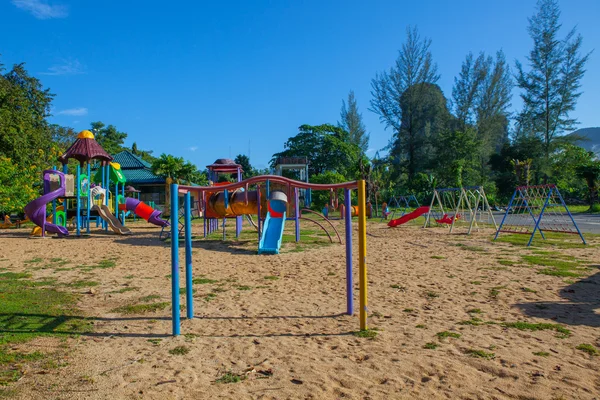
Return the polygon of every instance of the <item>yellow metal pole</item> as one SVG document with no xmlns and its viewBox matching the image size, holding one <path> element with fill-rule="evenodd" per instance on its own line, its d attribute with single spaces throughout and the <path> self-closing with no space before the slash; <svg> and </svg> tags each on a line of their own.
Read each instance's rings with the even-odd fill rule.
<svg viewBox="0 0 600 400">
<path fill-rule="evenodd" d="M 366 255 L 366 203 L 365 180 L 358 180 L 358 187 L 359 233 L 359 273 L 360 295 L 360 329 L 364 330 L 368 329 L 367 324 L 367 307 L 368 303 L 367 290 L 367 278 Z"/>
</svg>

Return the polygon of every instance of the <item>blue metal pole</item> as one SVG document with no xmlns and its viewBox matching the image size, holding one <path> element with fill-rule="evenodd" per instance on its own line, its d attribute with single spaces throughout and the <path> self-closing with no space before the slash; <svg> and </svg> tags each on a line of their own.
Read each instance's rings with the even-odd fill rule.
<svg viewBox="0 0 600 400">
<path fill-rule="evenodd" d="M 80 193 L 81 189 L 80 180 L 80 165 L 78 162 L 76 170 L 76 233 L 79 237 L 81 233 L 80 228 L 80 215 L 81 211 L 80 202 Z"/>
<path fill-rule="evenodd" d="M 299 203 L 299 190 L 298 188 L 294 188 L 295 202 L 295 230 L 296 242 L 300 242 L 300 231 L 299 216 L 300 212 Z"/>
<path fill-rule="evenodd" d="M 573 217 L 565 203 L 563 198 L 558 189 L 559 188 L 555 188 L 556 192 L 560 199 L 562 204 L 565 208 L 579 235 L 582 240 L 583 244 L 587 244 L 584 238 Z"/>
<path fill-rule="evenodd" d="M 186 310 L 188 319 L 193 319 L 193 298 L 192 279 L 193 281 L 192 272 L 192 231 L 191 208 L 191 196 L 190 192 L 186 192 L 184 199 L 184 209 L 185 231 L 185 243 L 186 265 Z"/>
<path fill-rule="evenodd" d="M 345 224 L 346 246 L 346 280 L 347 302 L 347 315 L 353 315 L 353 276 L 352 272 L 353 268 L 352 261 L 352 220 L 351 197 L 351 189 L 345 189 Z"/>
<path fill-rule="evenodd" d="M 171 260 L 172 296 L 172 329 L 173 335 L 180 335 L 180 312 L 179 289 L 179 236 L 177 218 L 179 209 L 178 200 L 178 184 L 171 184 L 171 214 L 172 218 L 171 231 Z"/>
<path fill-rule="evenodd" d="M 530 238 L 528 242 L 527 246 L 530 246 L 534 237 L 536 230 L 538 229 L 545 210 L 552 193 L 552 189 L 550 189 L 546 198 L 543 206 L 535 225 L 534 229 Z M 540 232 L 541 234 L 541 230 L 540 228 Z"/>
<path fill-rule="evenodd" d="M 505 213 L 499 226 L 496 232 L 496 234 L 494 238 L 494 241 L 498 238 L 500 231 L 506 219 L 511 208 L 515 197 L 517 193 L 517 191 L 516 189 L 512 196 Z"/>
</svg>

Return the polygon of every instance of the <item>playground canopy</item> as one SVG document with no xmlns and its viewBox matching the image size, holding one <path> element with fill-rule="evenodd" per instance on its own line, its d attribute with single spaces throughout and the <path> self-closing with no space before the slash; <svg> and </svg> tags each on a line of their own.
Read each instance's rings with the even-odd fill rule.
<svg viewBox="0 0 600 400">
<path fill-rule="evenodd" d="M 67 164 L 69 159 L 73 158 L 79 161 L 81 166 L 85 163 L 95 159 L 100 161 L 104 164 L 113 160 L 113 157 L 107 153 L 95 139 L 93 133 L 87 130 L 84 130 L 79 133 L 75 142 L 69 147 L 65 153 L 58 158 L 63 165 Z"/>
</svg>

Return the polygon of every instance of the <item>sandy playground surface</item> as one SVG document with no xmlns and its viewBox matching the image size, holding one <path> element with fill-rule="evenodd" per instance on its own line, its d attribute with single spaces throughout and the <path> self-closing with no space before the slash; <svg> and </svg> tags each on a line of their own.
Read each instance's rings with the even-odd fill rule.
<svg viewBox="0 0 600 400">
<path fill-rule="evenodd" d="M 28 272 L 32 281 L 52 280 L 54 288 L 78 294 L 76 315 L 91 317 L 91 331 L 78 335 L 39 337 L 27 343 L 12 345 L 10 351 L 48 353 L 54 362 L 35 362 L 20 364 L 24 376 L 0 390 L 0 397 L 26 399 L 447 399 L 600 399 L 600 358 L 575 348 L 582 343 L 600 347 L 600 246 L 600 237 L 589 238 L 590 246 L 546 246 L 527 249 L 521 245 L 491 242 L 492 230 L 483 230 L 470 236 L 449 234 L 442 228 L 423 229 L 413 226 L 390 229 L 374 221 L 368 224 L 369 326 L 378 330 L 374 339 L 354 336 L 359 326 L 358 316 L 345 316 L 345 247 L 341 245 L 295 247 L 289 243 L 278 256 L 256 256 L 255 241 L 194 241 L 195 320 L 182 320 L 182 336 L 170 337 L 170 246 L 158 240 L 158 230 L 143 223 L 133 225 L 134 236 L 124 237 L 100 233 L 86 239 L 26 240 L 27 229 L 0 231 L 0 272 Z M 538 273 L 547 267 L 535 265 L 535 257 L 572 260 L 580 277 L 564 277 Z M 561 324 L 536 326 L 540 330 L 531 330 L 514 322 Z M 358 270 L 355 266 L 355 307 L 358 311 Z"/>
</svg>

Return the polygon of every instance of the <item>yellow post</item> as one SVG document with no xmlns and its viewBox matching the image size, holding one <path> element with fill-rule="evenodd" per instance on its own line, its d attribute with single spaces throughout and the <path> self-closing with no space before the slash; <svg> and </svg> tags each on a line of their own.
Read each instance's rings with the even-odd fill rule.
<svg viewBox="0 0 600 400">
<path fill-rule="evenodd" d="M 360 329 L 364 330 L 368 329 L 367 324 L 367 316 L 368 312 L 367 307 L 368 303 L 367 290 L 367 278 L 366 255 L 366 203 L 365 180 L 358 180 L 358 189 L 359 229 L 359 273 L 360 295 Z"/>
</svg>

